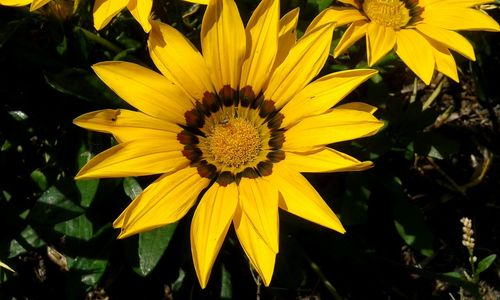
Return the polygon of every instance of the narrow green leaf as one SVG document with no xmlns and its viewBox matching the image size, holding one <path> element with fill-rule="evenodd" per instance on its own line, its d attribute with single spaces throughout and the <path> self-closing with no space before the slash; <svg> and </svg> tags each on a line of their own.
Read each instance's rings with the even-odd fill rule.
<svg viewBox="0 0 500 300">
<path fill-rule="evenodd" d="M 220 299 L 233 299 L 232 290 L 232 284 L 231 275 L 228 271 L 224 265 L 222 267 L 222 271 L 221 286 Z"/>
<path fill-rule="evenodd" d="M 480 261 L 476 270 L 476 275 L 478 275 L 488 269 L 496 259 L 496 254 L 491 254 Z"/>
<path fill-rule="evenodd" d="M 80 205 L 86 208 L 90 206 L 94 199 L 99 185 L 99 179 L 90 179 L 88 180 L 77 180 L 76 185 L 79 191 L 80 195 Z M 83 167 L 92 157 L 92 154 L 86 150 L 85 146 L 81 146 L 77 161 L 79 169 Z"/>
</svg>

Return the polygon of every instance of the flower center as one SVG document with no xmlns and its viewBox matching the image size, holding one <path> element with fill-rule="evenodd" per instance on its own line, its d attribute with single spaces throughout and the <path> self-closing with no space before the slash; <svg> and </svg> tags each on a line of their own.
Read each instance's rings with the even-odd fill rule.
<svg viewBox="0 0 500 300">
<path fill-rule="evenodd" d="M 242 118 L 236 118 L 232 119 L 224 119 L 213 128 L 212 134 L 207 137 L 207 146 L 215 161 L 227 166 L 237 168 L 254 160 L 261 150 L 261 141 L 259 133 L 255 127 L 247 120 Z"/>
<path fill-rule="evenodd" d="M 183 129 L 177 136 L 178 141 L 184 146 L 182 153 L 190 162 L 190 166 L 196 167 L 200 176 L 215 180 L 221 185 L 225 186 L 233 182 L 239 183 L 242 178 L 254 178 L 272 175 L 273 164 L 285 160 L 285 152 L 281 149 L 285 140 L 285 129 L 280 127 L 284 117 L 274 105 L 274 101 L 265 99 L 262 94 L 255 95 L 250 85 L 238 90 L 230 88 L 228 84 L 217 93 L 206 92 L 201 100 L 197 102 L 195 108 L 184 113 L 186 124 Z"/>
<path fill-rule="evenodd" d="M 391 27 L 395 29 L 399 29 L 408 25 L 417 19 L 421 12 L 421 8 L 417 7 L 418 1 L 414 0 L 408 0 L 404 1 L 398 0 L 364 0 L 362 6 L 363 10 L 370 20 L 378 23 L 384 26 Z"/>
</svg>

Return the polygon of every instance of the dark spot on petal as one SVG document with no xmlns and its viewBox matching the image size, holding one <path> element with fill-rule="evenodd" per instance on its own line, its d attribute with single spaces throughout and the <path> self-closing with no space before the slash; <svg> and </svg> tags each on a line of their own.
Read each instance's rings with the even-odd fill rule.
<svg viewBox="0 0 500 300">
<path fill-rule="evenodd" d="M 253 109 L 257 109 L 261 105 L 264 100 L 263 94 L 262 93 L 257 97 L 256 97 L 254 101 L 253 102 L 252 104 L 251 102 L 251 108 Z"/>
<path fill-rule="evenodd" d="M 205 92 L 202 99 L 203 105 L 205 108 L 205 113 L 209 115 L 206 116 L 209 116 L 211 111 L 213 113 L 218 111 L 219 109 L 220 108 L 218 99 L 216 95 L 212 93 L 208 92 Z"/>
<path fill-rule="evenodd" d="M 192 145 L 200 143 L 198 137 L 186 130 L 184 130 L 177 135 L 177 139 L 181 144 L 186 145 Z"/>
<path fill-rule="evenodd" d="M 241 106 L 246 107 L 250 106 L 254 101 L 255 97 L 255 94 L 250 86 L 247 86 L 239 90 L 239 104 L 240 102 Z"/>
<path fill-rule="evenodd" d="M 259 177 L 259 175 L 256 169 L 249 167 L 247 167 L 241 172 L 237 174 L 241 176 L 242 177 L 249 178 L 253 179 Z"/>
<path fill-rule="evenodd" d="M 284 118 L 284 115 L 280 113 L 277 113 L 269 119 L 267 126 L 271 129 L 276 129 L 280 128 L 281 125 Z"/>
<path fill-rule="evenodd" d="M 259 162 L 257 166 L 257 169 L 260 175 L 263 176 L 268 176 L 272 174 L 272 169 L 273 165 L 272 163 L 268 161 L 263 161 L 265 162 Z"/>
<path fill-rule="evenodd" d="M 214 165 L 210 164 L 203 160 L 198 163 L 196 167 L 197 167 L 197 170 L 200 176 L 205 178 L 212 179 L 217 175 L 217 169 Z"/>
<path fill-rule="evenodd" d="M 264 119 L 271 114 L 276 110 L 274 105 L 274 101 L 270 100 L 264 100 L 260 108 L 259 115 L 260 117 Z"/>
<path fill-rule="evenodd" d="M 218 184 L 225 187 L 226 186 L 231 183 L 235 181 L 235 177 L 234 176 L 231 172 L 227 171 L 224 171 L 218 175 L 217 180 L 216 180 Z"/>
<path fill-rule="evenodd" d="M 182 151 L 182 154 L 188 159 L 192 162 L 196 162 L 200 160 L 203 154 L 203 152 L 197 147 L 190 145 L 186 145 Z"/>
<path fill-rule="evenodd" d="M 204 124 L 204 118 L 202 114 L 196 109 L 192 109 L 192 110 L 185 112 L 184 117 L 185 115 L 186 124 L 190 127 L 198 128 L 202 128 Z"/>
<path fill-rule="evenodd" d="M 225 85 L 219 92 L 219 97 L 224 105 L 224 106 L 228 107 L 233 105 L 236 98 L 236 91 L 229 86 L 230 85 Z"/>
<path fill-rule="evenodd" d="M 271 161 L 271 162 L 276 163 L 285 159 L 285 152 L 281 150 L 276 150 L 269 152 L 266 157 Z"/>
<path fill-rule="evenodd" d="M 284 132 L 280 130 L 274 130 L 276 131 L 272 131 L 270 140 L 269 140 L 268 144 L 272 149 L 277 150 L 281 149 L 285 140 Z"/>
</svg>

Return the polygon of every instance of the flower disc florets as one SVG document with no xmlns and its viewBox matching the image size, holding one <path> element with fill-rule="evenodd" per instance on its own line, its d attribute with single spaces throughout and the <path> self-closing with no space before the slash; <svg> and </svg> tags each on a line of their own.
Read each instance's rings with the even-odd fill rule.
<svg viewBox="0 0 500 300">
<path fill-rule="evenodd" d="M 377 22 L 381 25 L 398 29 L 411 25 L 417 21 L 423 9 L 418 6 L 418 0 L 363 0 L 362 7 L 364 12 L 370 20 Z"/>
<path fill-rule="evenodd" d="M 211 179 L 216 179 L 218 183 L 224 186 L 234 181 L 239 182 L 242 177 L 253 178 L 270 175 L 272 171 L 272 164 L 285 158 L 284 152 L 280 150 L 284 141 L 284 129 L 280 129 L 281 122 L 283 117 L 276 109 L 272 100 L 264 100 L 263 95 L 255 95 L 251 87 L 246 87 L 237 91 L 226 86 L 217 94 L 206 92 L 201 102 L 198 102 L 195 109 L 186 112 L 185 116 L 187 127 L 178 135 L 178 139 L 184 146 L 183 155 L 191 161 L 191 165 L 197 167 L 200 175 Z"/>
</svg>

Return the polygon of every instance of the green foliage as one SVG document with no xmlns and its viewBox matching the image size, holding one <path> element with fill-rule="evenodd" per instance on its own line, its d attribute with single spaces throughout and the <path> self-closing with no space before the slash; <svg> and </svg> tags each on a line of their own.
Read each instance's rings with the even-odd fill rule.
<svg viewBox="0 0 500 300">
<path fill-rule="evenodd" d="M 195 274 L 190 251 L 190 225 L 193 209 L 181 221 L 121 240 L 111 224 L 157 175 L 140 178 L 74 180 L 75 175 L 90 159 L 115 143 L 110 135 L 86 131 L 72 124 L 72 119 L 90 111 L 112 108 L 131 108 L 100 80 L 92 70 L 91 65 L 108 60 L 131 61 L 155 70 L 147 50 L 147 36 L 126 9 L 99 33 L 93 29 L 91 13 L 93 1 L 75 1 L 77 9 L 69 19 L 57 20 L 47 8 L 31 14 L 27 7 L 0 7 L 0 168 L 2 172 L 0 179 L 0 260 L 14 269 L 16 274 L 0 268 L 0 299 L 237 299 L 256 298 L 258 289 L 262 299 L 412 299 L 484 297 L 485 287 L 498 290 L 498 217 L 499 155 L 500 89 L 497 80 L 500 63 L 498 33 L 470 33 L 466 36 L 475 45 L 477 61 L 469 63 L 456 54 L 461 82 L 456 83 L 437 75 L 429 87 L 419 83 L 392 51 L 374 66 L 380 73 L 354 91 L 342 103 L 364 101 L 379 108 L 375 115 L 386 123 L 384 129 L 375 136 L 332 146 L 361 160 L 373 160 L 374 168 L 362 172 L 305 175 L 339 216 L 347 231 L 342 235 L 280 211 L 280 249 L 271 286 L 258 285 L 232 228 L 214 265 L 208 287 L 201 291 Z M 180 0 L 155 2 L 155 16 L 178 29 L 200 49 L 199 35 L 204 8 Z M 360 41 L 338 58 L 331 57 L 321 73 L 367 67 L 365 41 Z M 281 1 L 281 14 L 299 6 L 301 11 L 297 32 L 299 37 L 313 18 L 323 9 L 339 3 L 331 0 Z M 479 258 L 472 271 L 466 248 L 462 246 L 460 219 L 464 216 L 471 216 L 477 240 L 474 254 Z M 244 20 L 248 18 L 259 0 L 236 1 Z M 332 40 L 337 44 L 344 27 L 337 28 Z M 498 10 L 488 12 L 499 20 Z"/>
</svg>

